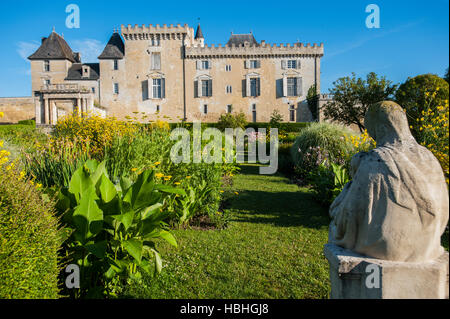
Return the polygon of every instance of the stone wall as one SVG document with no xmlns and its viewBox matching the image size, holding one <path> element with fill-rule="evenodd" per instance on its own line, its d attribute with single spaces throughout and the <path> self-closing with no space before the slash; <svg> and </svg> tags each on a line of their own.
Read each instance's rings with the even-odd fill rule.
<svg viewBox="0 0 450 319">
<path fill-rule="evenodd" d="M 17 121 L 35 119 L 35 106 L 32 97 L 16 97 L 14 98 L 0 98 L 0 112 L 4 112 L 4 117 L 0 118 L 0 123 L 17 123 Z"/>
</svg>

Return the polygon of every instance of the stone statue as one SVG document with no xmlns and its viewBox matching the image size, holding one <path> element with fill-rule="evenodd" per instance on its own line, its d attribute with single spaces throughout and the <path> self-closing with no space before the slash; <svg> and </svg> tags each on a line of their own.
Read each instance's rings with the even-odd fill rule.
<svg viewBox="0 0 450 319">
<path fill-rule="evenodd" d="M 347 184 L 342 192 L 331 205 L 330 214 L 332 218 L 329 234 L 329 243 L 334 244 L 366 256 L 391 261 L 424 262 L 432 260 L 442 255 L 443 251 L 440 240 L 449 219 L 449 194 L 441 166 L 432 153 L 424 147 L 418 144 L 410 132 L 405 112 L 399 105 L 393 102 L 384 101 L 371 105 L 365 117 L 365 125 L 369 134 L 377 143 L 377 147 L 373 150 L 356 154 L 352 159 L 350 172 L 353 180 Z"/>
</svg>

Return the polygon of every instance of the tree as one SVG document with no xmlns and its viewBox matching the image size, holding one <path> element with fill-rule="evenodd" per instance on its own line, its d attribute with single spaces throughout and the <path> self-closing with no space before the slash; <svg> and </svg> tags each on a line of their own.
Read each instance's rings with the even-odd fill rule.
<svg viewBox="0 0 450 319">
<path fill-rule="evenodd" d="M 446 83 L 450 83 L 449 69 L 448 67 L 444 76 L 444 79 L 448 82 Z"/>
<path fill-rule="evenodd" d="M 270 121 L 270 125 L 273 127 L 278 127 L 281 122 L 283 121 L 283 117 L 277 109 L 275 109 L 271 115 Z"/>
<path fill-rule="evenodd" d="M 334 96 L 333 100 L 324 105 L 324 116 L 328 119 L 340 122 L 346 125 L 356 124 L 362 133 L 365 129 L 363 120 L 369 106 L 377 102 L 387 100 L 391 100 L 397 88 L 397 85 L 393 85 L 391 81 L 387 80 L 384 76 L 380 78 L 372 72 L 367 75 L 366 80 L 360 78 L 356 78 L 356 74 L 353 72 L 351 77 L 346 77 L 340 78 L 332 84 L 335 86 L 328 91 Z"/>
<path fill-rule="evenodd" d="M 309 89 L 307 95 L 307 99 L 308 107 L 311 113 L 314 120 L 317 120 L 318 118 L 318 109 L 319 97 L 316 86 L 314 83 Z"/>
<path fill-rule="evenodd" d="M 406 109 L 409 123 L 414 126 L 417 119 L 422 117 L 422 113 L 426 108 L 435 111 L 437 107 L 445 104 L 445 101 L 449 99 L 449 84 L 442 78 L 433 74 L 422 74 L 424 75 L 419 75 L 413 78 L 408 78 L 405 83 L 401 84 L 395 95 L 396 102 L 404 108 Z"/>
</svg>

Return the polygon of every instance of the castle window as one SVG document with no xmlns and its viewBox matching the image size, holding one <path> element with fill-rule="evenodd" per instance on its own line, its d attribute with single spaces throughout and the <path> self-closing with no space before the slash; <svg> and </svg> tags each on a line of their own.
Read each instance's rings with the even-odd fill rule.
<svg viewBox="0 0 450 319">
<path fill-rule="evenodd" d="M 250 68 L 259 68 L 260 66 L 260 61 L 258 60 L 250 60 Z"/>
<path fill-rule="evenodd" d="M 232 105 L 227 105 L 227 113 L 232 113 Z"/>
<path fill-rule="evenodd" d="M 290 110 L 289 108 L 290 116 L 290 121 L 293 122 L 295 121 L 295 107 L 292 105 L 290 105 Z"/>
<path fill-rule="evenodd" d="M 44 71 L 46 72 L 50 72 L 50 62 L 49 60 L 45 60 L 44 63 Z"/>
<path fill-rule="evenodd" d="M 257 120 L 256 105 L 257 104 L 253 104 L 252 107 L 252 119 L 255 124 Z"/>
<path fill-rule="evenodd" d="M 94 93 L 95 95 L 95 87 L 92 87 L 91 89 L 93 94 Z"/>
<path fill-rule="evenodd" d="M 157 105 L 156 108 L 156 112 L 158 112 L 159 114 L 160 110 L 160 105 Z"/>
<path fill-rule="evenodd" d="M 288 77 L 287 80 L 287 95 L 290 96 L 297 96 L 297 78 L 293 77 Z"/>
<path fill-rule="evenodd" d="M 232 70 L 231 65 L 226 65 L 225 69 L 228 73 L 229 72 Z"/>
<path fill-rule="evenodd" d="M 114 83 L 114 94 L 119 94 L 119 83 Z"/>
<path fill-rule="evenodd" d="M 251 78 L 250 81 L 250 96 L 255 97 L 260 96 L 260 78 Z"/>
<path fill-rule="evenodd" d="M 204 61 L 202 61 L 202 69 L 210 69 L 210 62 L 206 60 Z"/>
<path fill-rule="evenodd" d="M 233 86 L 229 85 L 226 87 L 226 93 L 231 94 L 232 92 L 232 87 Z"/>
<path fill-rule="evenodd" d="M 46 85 L 50 85 L 51 84 L 51 80 L 50 79 L 46 79 L 45 81 L 44 79 L 44 84 Z"/>
<path fill-rule="evenodd" d="M 202 80 L 201 83 L 201 96 L 206 97 L 211 97 L 212 95 L 212 80 Z"/>
<path fill-rule="evenodd" d="M 296 69 L 297 67 L 297 60 L 288 60 L 287 63 L 287 68 L 290 69 Z"/>
<path fill-rule="evenodd" d="M 197 70 L 202 70 L 211 69 L 211 67 L 212 63 L 210 61 L 206 60 L 198 60 L 197 63 Z"/>
<path fill-rule="evenodd" d="M 208 114 L 208 105 L 205 104 L 203 107 L 203 111 L 205 115 Z"/>
<path fill-rule="evenodd" d="M 160 70 L 161 68 L 161 54 L 158 52 L 155 52 L 151 53 L 151 66 L 152 70 Z"/>
<path fill-rule="evenodd" d="M 161 78 L 156 78 L 152 80 L 152 91 L 153 95 L 152 95 L 154 99 L 160 99 L 164 98 L 165 94 L 165 79 Z"/>
<path fill-rule="evenodd" d="M 114 70 L 118 70 L 119 68 L 118 61 L 116 58 L 114 61 Z"/>
</svg>

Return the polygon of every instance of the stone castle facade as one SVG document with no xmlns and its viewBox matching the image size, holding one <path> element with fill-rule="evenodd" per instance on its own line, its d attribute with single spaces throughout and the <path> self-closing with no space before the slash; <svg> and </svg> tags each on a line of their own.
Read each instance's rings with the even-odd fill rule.
<svg viewBox="0 0 450 319">
<path fill-rule="evenodd" d="M 264 41 L 257 42 L 252 34 L 232 34 L 226 45 L 207 45 L 199 24 L 196 31 L 187 25 L 167 26 L 135 26 L 127 25 L 114 32 L 99 58 L 99 63 L 83 64 L 79 53 L 74 53 L 63 38 L 53 31 L 48 38 L 43 38 L 41 47 L 30 56 L 33 94 L 37 124 L 55 124 L 58 118 L 76 110 L 83 112 L 94 112 L 123 119 L 137 112 L 164 117 L 170 121 L 192 121 L 213 122 L 218 120 L 221 114 L 244 112 L 249 122 L 268 122 L 275 109 L 282 113 L 284 121 L 301 122 L 313 120 L 306 101 L 307 92 L 313 84 L 320 93 L 320 61 L 324 53 L 323 44 L 317 45 L 299 43 L 284 45 L 269 44 Z"/>
</svg>

